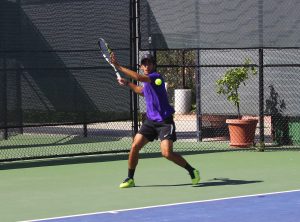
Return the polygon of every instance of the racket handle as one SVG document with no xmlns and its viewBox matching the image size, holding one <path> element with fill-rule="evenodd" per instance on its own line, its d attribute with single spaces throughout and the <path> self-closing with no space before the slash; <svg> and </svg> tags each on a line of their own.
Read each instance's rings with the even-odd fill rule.
<svg viewBox="0 0 300 222">
<path fill-rule="evenodd" d="M 121 77 L 115 66 L 112 64 L 111 64 L 116 74 L 117 78 L 117 79 L 121 79 Z"/>
<path fill-rule="evenodd" d="M 121 78 L 120 74 L 116 71 L 116 73 L 117 79 L 121 79 Z"/>
</svg>

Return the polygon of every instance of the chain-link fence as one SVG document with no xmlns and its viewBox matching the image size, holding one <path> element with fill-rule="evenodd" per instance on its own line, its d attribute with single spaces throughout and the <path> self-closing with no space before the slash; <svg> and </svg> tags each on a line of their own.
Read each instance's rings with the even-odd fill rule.
<svg viewBox="0 0 300 222">
<path fill-rule="evenodd" d="M 46 4 L 41 1 L 22 1 L 8 0 L 0 2 L 0 126 L 0 161 L 94 154 L 127 152 L 130 148 L 132 137 L 144 118 L 145 109 L 143 97 L 136 99 L 129 90 L 118 86 L 112 69 L 105 61 L 100 59 L 96 43 L 98 37 L 103 37 L 108 41 L 118 56 L 120 63 L 132 69 L 136 68 L 137 50 L 140 54 L 149 49 L 157 59 L 157 69 L 164 77 L 170 102 L 174 107 L 176 112 L 174 116 L 178 139 L 174 146 L 175 151 L 233 150 L 228 120 L 237 118 L 239 113 L 246 119 L 256 119 L 254 140 L 247 144 L 250 149 L 268 147 L 290 149 L 297 148 L 300 143 L 300 107 L 299 94 L 300 48 L 269 48 L 271 47 L 298 46 L 298 26 L 289 21 L 288 10 L 293 18 L 297 17 L 299 4 L 286 4 L 277 0 L 278 9 L 268 2 L 243 0 L 233 1 L 229 4 L 188 0 L 167 1 L 163 8 L 160 1 L 77 1 L 73 4 L 69 1 L 53 1 Z M 249 78 L 239 89 L 239 109 L 230 102 L 225 95 L 217 94 L 217 83 L 228 71 L 237 73 L 248 67 L 256 70 L 257 74 Z M 147 144 L 143 152 L 159 152 L 159 141 Z M 275 26 L 274 15 L 279 10 L 282 20 L 289 25 Z M 246 16 L 248 12 L 255 17 Z M 286 32 L 281 27 L 288 27 Z M 221 10 L 225 13 L 214 13 Z"/>
<path fill-rule="evenodd" d="M 207 50 L 195 49 L 193 50 L 157 50 L 153 52 L 157 61 L 157 71 L 163 75 L 167 84 L 167 90 L 171 104 L 175 107 L 175 120 L 180 144 L 174 146 L 180 150 L 198 150 L 228 148 L 230 136 L 226 119 L 238 118 L 237 108 L 223 95 L 217 94 L 217 82 L 228 70 L 244 66 L 247 59 L 252 62 L 248 65 L 257 71 L 257 75 L 251 77 L 239 87 L 240 103 L 240 112 L 243 119 L 259 119 L 255 132 L 254 145 L 259 149 L 265 145 L 269 147 L 292 148 L 299 146 L 300 133 L 299 120 L 299 110 L 300 102 L 298 94 L 299 74 L 300 49 L 245 49 Z M 145 112 L 143 103 L 140 99 L 140 111 Z"/>
<path fill-rule="evenodd" d="M 299 147 L 300 136 L 299 99 L 299 67 L 300 49 L 263 49 L 263 64 L 260 64 L 261 50 L 257 49 L 193 50 L 158 50 L 154 53 L 157 61 L 157 69 L 164 77 L 170 102 L 174 107 L 176 112 L 174 116 L 178 140 L 173 147 L 177 151 L 197 151 L 236 150 L 230 147 L 230 138 L 228 126 L 226 119 L 237 118 L 237 108 L 227 100 L 225 96 L 217 93 L 217 80 L 221 78 L 227 70 L 238 67 L 243 67 L 246 58 L 251 60 L 249 67 L 253 67 L 260 72 L 246 81 L 246 85 L 241 85 L 240 91 L 240 113 L 245 118 L 264 118 L 256 126 L 254 142 L 249 149 L 260 148 L 263 142 L 267 148 L 276 148 L 291 149 Z M 58 125 L 1 129 L 1 160 L 7 160 L 28 159 L 42 157 L 71 156 L 76 155 L 125 152 L 129 151 L 134 129 L 133 121 L 105 122 L 106 123 Z M 159 152 L 159 141 L 146 145 L 144 152 Z M 139 100 L 139 122 L 143 122 L 145 110 L 143 96 Z M 263 109 L 261 113 L 261 103 Z"/>
<path fill-rule="evenodd" d="M 132 134 L 131 111 L 131 97 L 129 91 L 117 85 L 114 72 L 100 54 L 97 43 L 99 37 L 107 39 L 112 47 L 118 55 L 119 61 L 126 66 L 131 66 L 131 37 L 132 33 L 131 22 L 133 16 L 130 10 L 132 1 L 86 1 L 82 0 L 76 1 L 63 0 L 59 1 L 4 0 L 0 2 L 0 161 L 32 158 L 112 152 L 116 149 L 123 150 L 129 147 L 120 142 L 125 137 L 131 138 Z M 113 146 L 109 141 L 116 142 Z"/>
</svg>

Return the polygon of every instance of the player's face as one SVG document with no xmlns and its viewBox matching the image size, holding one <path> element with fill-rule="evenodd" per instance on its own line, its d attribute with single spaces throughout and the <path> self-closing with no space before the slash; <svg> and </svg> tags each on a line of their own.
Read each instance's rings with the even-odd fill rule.
<svg viewBox="0 0 300 222">
<path fill-rule="evenodd" d="M 154 67 L 154 66 L 151 60 L 145 60 L 141 65 L 141 69 L 142 69 L 145 75 L 147 75 L 151 73 Z"/>
</svg>

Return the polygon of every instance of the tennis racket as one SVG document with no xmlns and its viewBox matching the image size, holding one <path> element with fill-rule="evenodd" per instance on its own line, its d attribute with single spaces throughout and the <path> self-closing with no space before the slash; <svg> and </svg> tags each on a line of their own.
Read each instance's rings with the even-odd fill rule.
<svg viewBox="0 0 300 222">
<path fill-rule="evenodd" d="M 113 68 L 118 79 L 122 78 L 121 77 L 115 66 L 110 62 L 110 55 L 112 52 L 112 51 L 109 47 L 109 46 L 103 38 L 99 38 L 98 43 L 100 49 L 102 54 L 105 59 Z"/>
</svg>

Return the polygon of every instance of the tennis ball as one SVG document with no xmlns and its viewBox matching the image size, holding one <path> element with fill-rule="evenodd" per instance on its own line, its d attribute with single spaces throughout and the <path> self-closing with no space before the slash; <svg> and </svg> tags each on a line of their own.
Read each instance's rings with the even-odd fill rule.
<svg viewBox="0 0 300 222">
<path fill-rule="evenodd" d="M 162 80 L 160 79 L 156 79 L 155 82 L 156 85 L 160 86 L 162 84 Z"/>
</svg>

